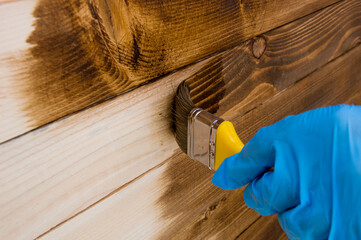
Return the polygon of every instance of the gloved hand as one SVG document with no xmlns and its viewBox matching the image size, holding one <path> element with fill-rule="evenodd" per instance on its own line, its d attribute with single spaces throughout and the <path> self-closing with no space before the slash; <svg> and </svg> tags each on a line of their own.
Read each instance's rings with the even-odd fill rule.
<svg viewBox="0 0 361 240">
<path fill-rule="evenodd" d="M 226 159 L 215 173 L 212 180 L 215 185 L 226 190 L 236 189 L 249 183 L 244 192 L 244 199 L 247 205 L 257 211 L 262 215 L 277 214 L 280 224 L 288 236 L 292 239 L 361 239 L 361 107 L 357 106 L 340 105 L 331 107 L 317 109 L 298 115 L 288 117 L 273 125 L 260 129 L 257 133 L 245 146 L 241 152 Z M 269 171 L 272 166 L 274 170 Z"/>
</svg>

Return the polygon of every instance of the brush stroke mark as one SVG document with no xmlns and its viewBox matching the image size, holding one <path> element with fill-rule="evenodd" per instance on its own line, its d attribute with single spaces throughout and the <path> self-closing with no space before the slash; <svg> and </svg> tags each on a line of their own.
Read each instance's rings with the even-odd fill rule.
<svg viewBox="0 0 361 240">
<path fill-rule="evenodd" d="M 102 30 L 102 24 L 96 7 L 92 4 L 77 0 L 68 1 L 46 0 L 40 0 L 33 14 L 35 18 L 35 28 L 26 41 L 32 45 L 28 52 L 28 56 L 24 63 L 28 65 L 27 77 L 23 79 L 22 96 L 26 98 L 28 105 L 23 107 L 28 116 L 36 121 L 35 125 L 41 125 L 83 108 L 111 95 L 116 92 L 115 84 L 119 84 L 127 78 L 114 61 L 111 52 L 114 48 L 108 37 Z M 108 83 L 110 78 L 112 83 Z"/>
<path fill-rule="evenodd" d="M 257 59 L 255 59 L 251 53 L 252 41 L 247 41 L 242 44 L 230 50 L 228 50 L 212 58 L 207 65 L 194 75 L 186 80 L 190 87 L 191 91 L 191 97 L 195 105 L 212 113 L 222 114 L 234 104 L 242 101 L 259 85 L 269 80 L 265 79 L 251 79 L 252 73 L 257 69 Z M 219 109 L 221 103 L 223 109 Z M 227 100 L 224 100 L 225 96 Z"/>
<path fill-rule="evenodd" d="M 144 8 L 144 1 L 118 1 L 110 0 L 104 1 L 82 0 L 39 0 L 33 14 L 35 19 L 34 30 L 28 38 L 27 43 L 31 44 L 26 57 L 22 62 L 27 70 L 21 78 L 20 96 L 25 104 L 23 108 L 24 114 L 31 120 L 33 127 L 42 125 L 97 103 L 103 100 L 140 85 L 150 80 L 214 52 L 219 50 L 220 45 L 209 40 L 204 41 L 210 30 L 202 31 L 220 25 L 222 21 L 214 16 L 223 15 L 229 19 L 239 19 L 238 2 L 222 0 L 228 4 L 222 5 L 219 1 L 215 1 L 196 12 L 200 5 L 180 0 L 173 4 L 155 0 L 147 3 L 148 8 Z M 194 22 L 186 19 L 200 18 L 199 31 L 194 31 Z M 201 50 L 193 49 L 194 44 L 198 46 L 203 40 L 205 46 Z M 225 35 L 228 30 L 216 30 Z M 237 39 L 233 36 L 233 42 Z"/>
</svg>

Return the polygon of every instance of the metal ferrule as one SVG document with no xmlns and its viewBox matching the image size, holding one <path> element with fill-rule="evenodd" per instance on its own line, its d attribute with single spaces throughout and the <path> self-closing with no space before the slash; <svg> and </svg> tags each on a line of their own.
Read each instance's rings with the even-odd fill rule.
<svg viewBox="0 0 361 240">
<path fill-rule="evenodd" d="M 208 112 L 202 109 L 198 108 L 193 108 L 188 117 L 188 122 L 187 155 L 193 159 L 198 161 L 209 167 L 210 169 L 214 170 L 215 147 L 216 139 L 216 134 L 218 126 L 223 122 L 223 119 L 219 118 Z"/>
</svg>

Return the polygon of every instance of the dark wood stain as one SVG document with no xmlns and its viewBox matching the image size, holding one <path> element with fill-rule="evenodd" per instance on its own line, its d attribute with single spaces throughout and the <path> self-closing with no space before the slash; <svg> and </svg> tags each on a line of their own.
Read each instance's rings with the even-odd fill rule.
<svg viewBox="0 0 361 240">
<path fill-rule="evenodd" d="M 135 68 L 135 66 L 139 63 L 140 53 L 139 47 L 137 42 L 137 38 L 134 34 L 133 37 L 133 45 L 132 49 L 133 51 L 133 55 L 132 60 L 134 68 Z M 138 38 L 139 40 L 139 37 Z"/>
<path fill-rule="evenodd" d="M 158 202 L 163 212 L 163 218 L 173 220 L 168 229 L 161 234 L 160 239 L 203 239 L 216 236 L 223 239 L 286 239 L 275 217 L 259 218 L 258 214 L 245 206 L 242 196 L 243 188 L 233 191 L 224 191 L 215 187 L 211 183 L 212 172 L 198 162 L 194 162 L 180 151 L 168 160 L 168 165 L 161 184 L 167 187 L 165 192 L 160 198 Z M 277 95 L 269 98 L 267 102 L 244 114 L 236 116 L 233 121 L 236 129 L 242 139 L 246 142 L 262 127 L 276 122 L 288 115 L 300 113 L 317 107 L 345 103 L 361 105 L 361 98 L 359 92 L 361 88 L 361 78 L 358 67 L 361 61 L 361 45 L 339 57 Z"/>
<path fill-rule="evenodd" d="M 229 115 L 241 139 L 246 142 L 263 126 L 272 124 L 290 114 L 295 114 L 322 106 L 344 103 L 361 104 L 361 98 L 359 92 L 361 88 L 360 68 L 361 56 L 360 40 L 361 34 L 361 3 L 356 0 L 343 2 L 274 30 L 263 35 L 265 49 L 255 56 L 254 51 L 257 38 L 218 55 L 209 60 L 208 65 L 187 80 L 191 88 L 191 96 L 195 104 L 209 110 L 219 116 Z M 165 194 L 158 200 L 163 212 L 163 217 L 167 219 L 177 218 L 162 235 L 161 239 L 203 239 L 214 236 L 224 239 L 250 239 L 286 239 L 275 217 L 261 218 L 254 211 L 247 209 L 242 198 L 242 189 L 235 191 L 225 191 L 215 188 L 211 183 L 212 172 L 202 165 L 191 160 L 183 154 L 178 153 L 169 159 L 168 166 L 163 178 L 164 183 L 167 187 Z M 229 110 L 237 105 L 237 111 L 233 113 Z M 263 48 L 263 39 L 261 43 L 256 49 Z"/>
<path fill-rule="evenodd" d="M 36 19 L 34 32 L 29 36 L 28 41 L 32 46 L 22 64 L 27 70 L 24 74 L 19 74 L 18 81 L 22 81 L 19 98 L 28 103 L 23 106 L 24 113 L 32 123 L 29 129 L 37 127 L 126 91 L 203 58 L 236 45 L 253 36 L 281 25 L 331 4 L 339 0 L 307 0 L 300 6 L 299 1 L 289 0 L 277 6 L 271 1 L 244 1 L 241 5 L 239 0 L 202 0 L 198 1 L 178 0 L 172 1 L 154 0 L 150 1 L 138 0 L 103 0 L 99 1 L 89 0 L 40 0 L 33 14 Z M 278 9 L 287 6 L 288 10 L 287 14 L 280 14 Z M 217 95 L 217 99 L 221 99 L 224 93 L 220 91 Z M 215 103 L 211 101 L 205 105 Z"/>
<path fill-rule="evenodd" d="M 225 84 L 226 80 L 223 73 L 224 69 L 221 56 L 216 56 L 195 75 L 188 79 L 187 81 L 190 87 L 192 100 L 199 103 L 198 107 L 205 109 L 214 114 L 218 109 L 218 104 L 219 100 L 223 98 L 225 93 Z M 206 98 L 209 96 L 215 96 L 211 98 Z M 204 81 L 200 81 L 201 78 Z M 210 78 L 208 77 L 213 76 Z"/>
<path fill-rule="evenodd" d="M 237 225 L 237 228 L 245 228 L 258 218 L 258 215 L 254 215 L 252 210 L 246 208 L 243 202 L 243 189 L 231 193 L 217 188 L 209 183 L 211 181 L 212 173 L 209 169 L 202 165 L 177 152 L 174 156 L 169 159 L 169 166 L 166 171 L 163 181 L 168 186 L 166 191 L 158 201 L 161 206 L 164 218 L 172 218 L 178 216 L 168 229 L 162 233 L 161 239 L 204 239 L 211 236 L 216 233 L 224 230 L 225 226 L 230 225 Z M 230 230 L 229 235 L 234 237 L 237 235 L 237 231 Z M 233 221 L 240 216 L 244 218 L 237 221 Z"/>
<path fill-rule="evenodd" d="M 187 80 L 191 88 L 192 99 L 196 105 L 214 113 L 221 115 L 256 91 L 263 83 L 279 91 L 285 89 L 341 54 L 359 44 L 361 33 L 361 3 L 356 1 L 350 1 L 345 3 L 343 2 L 274 30 L 222 53 L 218 55 L 201 71 Z M 265 99 L 258 99 L 260 104 Z"/>
<path fill-rule="evenodd" d="M 238 133 L 242 138 L 246 142 L 250 140 L 259 128 L 272 124 L 291 114 L 296 114 L 319 107 L 344 103 L 361 105 L 359 96 L 361 87 L 361 78 L 359 65 L 361 61 L 361 48 L 359 43 L 354 49 L 345 53 L 336 59 L 296 83 L 281 94 L 271 98 L 265 103 L 256 108 L 252 111 L 240 117 L 236 117 L 233 121 L 234 125 L 239 129 Z"/>
<path fill-rule="evenodd" d="M 284 239 L 288 239 L 287 235 L 284 233 L 278 222 L 277 215 L 274 215 L 270 216 L 262 217 L 259 219 L 241 234 L 234 239 L 241 240 L 253 240 L 270 239 L 270 235 L 272 240 Z M 263 229 L 260 232 L 259 229 Z"/>
<path fill-rule="evenodd" d="M 33 14 L 36 19 L 35 29 L 26 41 L 34 46 L 29 49 L 29 55 L 24 64 L 29 65 L 27 75 L 23 80 L 28 82 L 22 84 L 23 95 L 27 100 L 28 105 L 24 106 L 26 113 L 37 121 L 35 125 L 40 125 L 87 106 L 94 103 L 94 99 L 98 99 L 116 93 L 111 85 L 105 79 L 104 68 L 111 79 L 115 82 L 116 70 L 110 71 L 113 67 L 111 58 L 106 54 L 107 50 L 97 27 L 98 23 L 90 17 L 98 14 L 94 5 L 84 3 L 79 1 L 40 0 Z M 88 16 L 79 16 L 79 13 L 85 11 L 92 13 Z"/>
<path fill-rule="evenodd" d="M 250 53 L 251 41 L 247 41 L 242 45 L 221 54 L 209 63 L 207 67 L 208 71 L 201 71 L 186 81 L 190 84 L 192 100 L 197 104 L 197 106 L 205 109 L 213 113 L 217 112 L 220 104 L 225 95 L 229 97 L 229 91 L 242 87 L 244 89 L 244 93 L 242 96 L 238 95 L 236 100 L 240 101 L 248 95 L 260 82 L 252 81 L 246 81 L 256 69 L 257 65 Z M 264 78 L 261 82 L 267 81 Z"/>
</svg>

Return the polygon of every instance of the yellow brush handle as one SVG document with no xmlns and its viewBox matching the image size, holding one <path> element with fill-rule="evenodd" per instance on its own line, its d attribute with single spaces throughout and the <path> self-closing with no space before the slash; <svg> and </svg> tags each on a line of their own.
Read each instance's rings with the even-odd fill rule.
<svg viewBox="0 0 361 240">
<path fill-rule="evenodd" d="M 235 154 L 241 151 L 244 145 L 240 139 L 239 138 L 236 132 L 232 123 L 228 121 L 223 121 L 219 126 L 217 129 L 216 137 L 215 160 L 214 168 L 216 171 L 221 164 L 226 158 Z"/>
</svg>

